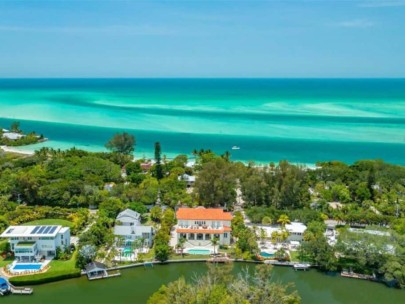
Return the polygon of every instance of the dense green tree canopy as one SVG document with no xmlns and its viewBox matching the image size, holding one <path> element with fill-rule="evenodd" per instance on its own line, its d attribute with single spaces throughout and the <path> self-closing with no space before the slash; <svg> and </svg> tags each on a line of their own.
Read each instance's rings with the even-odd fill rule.
<svg viewBox="0 0 405 304">
<path fill-rule="evenodd" d="M 224 206 L 226 203 L 228 207 L 232 206 L 236 199 L 236 175 L 232 164 L 221 158 L 216 158 L 203 164 L 201 169 L 198 174 L 198 178 L 195 185 L 195 190 L 198 195 L 199 200 L 201 204 L 210 207 Z"/>
<path fill-rule="evenodd" d="M 106 144 L 106 148 L 114 152 L 116 152 L 128 155 L 133 153 L 135 148 L 135 137 L 132 135 L 125 132 L 121 133 L 118 133 L 113 136 Z"/>
</svg>

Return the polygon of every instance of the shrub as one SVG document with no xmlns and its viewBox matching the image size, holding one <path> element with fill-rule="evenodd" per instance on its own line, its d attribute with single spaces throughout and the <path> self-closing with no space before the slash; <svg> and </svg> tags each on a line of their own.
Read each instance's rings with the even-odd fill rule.
<svg viewBox="0 0 405 304">
<path fill-rule="evenodd" d="M 9 282 L 14 285 L 17 286 L 36 285 L 41 284 L 58 281 L 71 278 L 75 278 L 80 277 L 81 273 L 80 269 L 71 269 L 67 271 L 49 272 L 40 274 L 23 276 L 13 277 L 9 279 Z"/>
</svg>

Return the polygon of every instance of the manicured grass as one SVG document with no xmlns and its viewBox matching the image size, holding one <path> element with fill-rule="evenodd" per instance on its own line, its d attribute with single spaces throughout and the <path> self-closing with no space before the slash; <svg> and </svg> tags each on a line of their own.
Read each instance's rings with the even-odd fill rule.
<svg viewBox="0 0 405 304">
<path fill-rule="evenodd" d="M 208 259 L 212 257 L 209 255 L 197 255 L 185 254 L 182 258 L 181 254 L 177 255 L 178 254 L 172 254 L 169 258 L 169 260 L 184 260 L 201 259 Z"/>
<path fill-rule="evenodd" d="M 154 250 L 155 249 L 151 248 L 148 253 L 144 254 L 139 254 L 139 256 L 141 256 L 143 261 L 148 261 L 153 260 L 155 256 Z"/>
<path fill-rule="evenodd" d="M 73 223 L 67 220 L 59 219 L 40 219 L 42 220 L 37 220 L 25 223 L 22 225 L 60 225 L 66 227 L 72 228 L 73 227 Z"/>
<path fill-rule="evenodd" d="M 79 277 L 81 272 L 80 269 L 76 268 L 76 260 L 78 252 L 76 250 L 69 261 L 64 261 L 54 260 L 49 263 L 50 268 L 47 272 L 39 274 L 21 276 L 10 278 L 10 282 L 18 286 L 31 285 L 39 284 L 61 280 L 70 278 Z"/>
<path fill-rule="evenodd" d="M 298 251 L 290 251 L 290 255 L 291 261 L 299 261 L 299 255 Z"/>
<path fill-rule="evenodd" d="M 54 272 L 65 271 L 73 269 L 77 268 L 76 267 L 76 260 L 78 253 L 76 250 L 72 255 L 71 259 L 66 261 L 58 260 L 52 260 L 49 265 L 50 267 L 51 268 L 47 271 L 51 273 Z"/>
</svg>

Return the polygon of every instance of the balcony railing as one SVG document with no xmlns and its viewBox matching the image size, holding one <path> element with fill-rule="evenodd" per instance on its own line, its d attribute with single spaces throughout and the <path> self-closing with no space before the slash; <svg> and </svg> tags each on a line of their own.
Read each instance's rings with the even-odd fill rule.
<svg viewBox="0 0 405 304">
<path fill-rule="evenodd" d="M 222 230 L 225 228 L 222 226 L 216 226 L 200 225 L 178 225 L 177 228 L 184 229 L 203 230 Z"/>
</svg>

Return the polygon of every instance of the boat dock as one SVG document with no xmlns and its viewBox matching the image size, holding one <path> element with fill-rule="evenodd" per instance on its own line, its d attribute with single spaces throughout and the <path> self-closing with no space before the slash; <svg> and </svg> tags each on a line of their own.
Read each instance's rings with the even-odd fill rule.
<svg viewBox="0 0 405 304">
<path fill-rule="evenodd" d="M 296 271 L 299 270 L 303 270 L 305 271 L 311 267 L 311 265 L 307 263 L 297 263 L 299 264 L 294 264 L 293 266 Z"/>
<path fill-rule="evenodd" d="M 16 287 L 10 284 L 11 289 L 11 293 L 14 295 L 29 295 L 33 294 L 33 288 L 23 287 Z"/>
<path fill-rule="evenodd" d="M 355 279 L 372 280 L 376 280 L 375 276 L 371 275 L 362 274 L 346 271 L 342 271 L 341 274 L 342 277 L 355 278 Z"/>
<path fill-rule="evenodd" d="M 207 262 L 212 263 L 227 263 L 232 261 L 227 257 L 213 257 L 209 259 L 208 258 Z"/>
<path fill-rule="evenodd" d="M 86 267 L 84 272 L 83 273 L 87 275 L 89 281 L 90 280 L 94 280 L 103 279 L 120 276 L 122 274 L 117 270 L 109 270 L 107 266 L 105 264 L 98 262 L 94 261 L 96 262 L 89 263 Z"/>
<path fill-rule="evenodd" d="M 100 275 L 96 275 L 89 277 L 88 276 L 88 280 L 92 280 L 105 279 L 113 277 L 117 277 L 121 275 L 121 274 L 119 271 L 118 273 L 106 274 Z"/>
<path fill-rule="evenodd" d="M 33 290 L 32 288 L 24 287 L 16 287 L 9 283 L 8 284 L 8 288 L 6 289 L 1 289 L 0 292 L 0 296 L 5 296 L 10 294 L 17 295 L 29 295 L 33 294 Z"/>
</svg>

